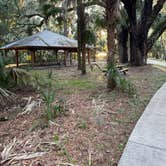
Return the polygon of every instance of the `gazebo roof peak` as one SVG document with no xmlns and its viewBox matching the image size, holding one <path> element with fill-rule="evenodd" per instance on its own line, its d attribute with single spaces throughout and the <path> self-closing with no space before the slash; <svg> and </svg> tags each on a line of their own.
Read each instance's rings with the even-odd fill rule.
<svg viewBox="0 0 166 166">
<path fill-rule="evenodd" d="M 50 47 L 55 47 L 59 48 L 63 47 L 76 48 L 78 46 L 77 41 L 78 40 L 71 39 L 65 36 L 48 30 L 44 30 L 44 31 L 39 32 L 31 36 L 23 38 L 23 39 L 15 41 L 2 47 L 1 49 L 13 49 L 31 47 Z"/>
</svg>

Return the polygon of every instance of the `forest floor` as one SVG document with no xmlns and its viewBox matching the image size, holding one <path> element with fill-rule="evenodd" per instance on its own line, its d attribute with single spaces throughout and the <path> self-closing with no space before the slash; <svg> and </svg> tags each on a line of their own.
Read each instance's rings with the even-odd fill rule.
<svg viewBox="0 0 166 166">
<path fill-rule="evenodd" d="M 72 166 L 116 166 L 119 160 L 129 136 L 132 130 L 145 108 L 150 99 L 161 85 L 166 81 L 166 68 L 148 65 L 141 67 L 131 67 L 127 73 L 127 77 L 136 85 L 137 95 L 131 97 L 117 89 L 108 93 L 106 86 L 106 80 L 103 74 L 97 68 L 92 72 L 88 69 L 87 75 L 83 76 L 73 67 L 69 67 L 57 69 L 53 69 L 53 73 L 56 89 L 56 97 L 64 100 L 68 110 L 65 114 L 58 117 L 52 122 L 46 125 L 46 121 L 42 121 L 41 116 L 44 110 L 43 106 L 37 106 L 28 114 L 21 114 L 26 104 L 25 98 L 30 98 L 34 101 L 40 101 L 40 96 L 34 91 L 29 89 L 17 90 L 18 98 L 16 98 L 16 104 L 11 107 L 7 105 L 4 110 L 0 111 L 0 117 L 6 116 L 9 120 L 0 122 L 0 146 L 1 158 L 1 164 L 5 166 L 9 165 L 16 166 Z M 45 70 L 36 70 L 30 71 L 34 74 L 36 72 L 44 76 L 46 75 L 49 69 Z M 35 125 L 41 120 L 40 126 Z"/>
</svg>

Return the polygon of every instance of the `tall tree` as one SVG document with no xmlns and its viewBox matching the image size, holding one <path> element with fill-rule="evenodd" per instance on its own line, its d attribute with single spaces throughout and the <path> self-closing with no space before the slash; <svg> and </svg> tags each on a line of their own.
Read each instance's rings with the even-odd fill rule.
<svg viewBox="0 0 166 166">
<path fill-rule="evenodd" d="M 115 62 L 115 36 L 116 24 L 117 12 L 119 1 L 117 0 L 106 0 L 106 5 L 105 9 L 106 15 L 107 31 L 107 40 L 108 56 L 107 62 L 108 64 L 108 70 Z M 115 86 L 115 80 L 110 76 L 108 76 L 107 86 L 109 89 L 113 89 Z"/>
<path fill-rule="evenodd" d="M 166 0 L 158 0 L 154 6 L 155 1 L 151 0 L 147 0 L 141 1 L 142 8 L 140 11 L 140 17 L 137 16 L 137 6 L 138 0 L 121 0 L 124 4 L 124 9 L 125 7 L 128 16 L 129 24 L 130 44 L 130 61 L 131 65 L 138 66 L 142 65 L 146 63 L 147 55 L 148 51 L 150 50 L 154 43 L 163 32 L 166 28 L 166 19 L 165 15 L 160 21 L 158 25 L 153 31 L 153 32 L 150 37 L 148 35 L 150 30 L 156 19 L 159 15 L 160 12 L 163 7 Z"/>
<path fill-rule="evenodd" d="M 84 5 L 82 0 L 77 0 L 77 27 L 78 43 L 78 58 L 80 58 L 78 62 L 80 63 L 80 62 L 82 63 L 78 65 L 78 68 L 81 68 L 82 74 L 86 74 L 86 58 L 85 37 L 86 28 L 85 19 L 86 19 L 85 16 L 85 5 Z"/>
<path fill-rule="evenodd" d="M 108 55 L 108 63 L 113 62 L 114 62 L 115 58 L 114 56 L 115 46 L 115 38 L 116 22 L 117 14 L 118 0 L 106 0 L 106 6 L 105 10 L 106 14 L 107 32 L 107 39 Z"/>
</svg>

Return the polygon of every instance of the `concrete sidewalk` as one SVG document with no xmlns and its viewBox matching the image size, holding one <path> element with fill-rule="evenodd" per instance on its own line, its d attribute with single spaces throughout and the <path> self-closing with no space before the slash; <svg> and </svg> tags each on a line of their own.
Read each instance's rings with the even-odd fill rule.
<svg viewBox="0 0 166 166">
<path fill-rule="evenodd" d="M 166 82 L 157 92 L 151 100 L 141 117 L 137 123 L 134 129 L 124 150 L 123 154 L 121 158 L 118 166 L 166 166 Z"/>
<path fill-rule="evenodd" d="M 166 67 L 166 61 L 159 61 L 151 59 L 148 59 L 147 62 L 148 64 L 157 65 L 161 66 Z"/>
</svg>

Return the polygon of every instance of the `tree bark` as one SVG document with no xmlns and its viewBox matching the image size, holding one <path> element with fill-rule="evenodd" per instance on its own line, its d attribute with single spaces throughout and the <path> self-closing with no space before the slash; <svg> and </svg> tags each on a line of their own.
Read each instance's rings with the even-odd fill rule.
<svg viewBox="0 0 166 166">
<path fill-rule="evenodd" d="M 143 6 L 141 13 L 141 17 L 139 21 L 138 22 L 138 37 L 139 47 L 141 54 L 142 64 L 140 65 L 146 64 L 147 58 L 147 53 L 146 49 L 147 45 L 147 39 L 149 30 L 148 25 L 148 17 L 151 15 L 152 11 L 153 0 L 145 0 Z"/>
<path fill-rule="evenodd" d="M 67 36 L 68 36 L 68 28 L 67 21 L 68 7 L 68 0 L 64 0 L 63 5 L 63 15 L 64 29 L 64 35 Z"/>
<path fill-rule="evenodd" d="M 136 0 L 132 2 L 132 5 L 128 6 L 127 9 L 129 18 L 130 26 L 130 62 L 132 66 L 138 66 L 142 65 L 143 61 L 141 55 L 141 51 L 139 47 L 138 36 L 137 18 L 136 15 Z"/>
<path fill-rule="evenodd" d="M 128 41 L 128 28 L 124 26 L 121 26 L 121 29 L 118 34 L 118 38 L 119 52 L 119 59 L 121 63 L 128 63 L 128 49 L 127 45 Z"/>
<path fill-rule="evenodd" d="M 77 18 L 78 16 L 77 25 L 77 29 L 78 33 L 77 31 L 78 37 L 78 69 L 81 69 L 82 73 L 82 74 L 86 74 L 86 59 L 85 42 L 85 33 L 86 29 L 85 18 L 85 7 L 83 3 L 82 4 L 82 0 L 77 0 Z"/>
<path fill-rule="evenodd" d="M 117 0 L 106 0 L 106 14 L 107 30 L 107 45 L 108 53 L 107 62 L 109 66 L 109 63 L 114 63 L 115 59 L 114 55 L 115 45 L 115 40 L 116 36 L 115 35 L 116 23 L 117 13 L 116 15 Z"/>
<path fill-rule="evenodd" d="M 149 52 L 153 46 L 154 44 L 164 31 L 165 31 L 166 27 L 166 15 L 163 19 L 162 17 L 162 20 L 160 20 L 159 24 L 156 26 L 153 32 L 149 37 L 147 41 L 147 50 L 145 51 Z"/>
<path fill-rule="evenodd" d="M 112 66 L 114 65 L 115 61 L 115 53 L 114 55 L 115 47 L 115 37 L 116 39 L 115 32 L 116 26 L 117 10 L 117 5 L 118 1 L 116 0 L 106 0 L 106 14 L 107 30 L 107 47 L 108 51 L 107 60 L 108 69 Z M 115 79 L 109 75 L 108 74 L 107 87 L 108 89 L 113 90 L 115 88 L 116 84 Z"/>
</svg>

